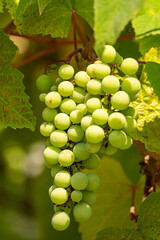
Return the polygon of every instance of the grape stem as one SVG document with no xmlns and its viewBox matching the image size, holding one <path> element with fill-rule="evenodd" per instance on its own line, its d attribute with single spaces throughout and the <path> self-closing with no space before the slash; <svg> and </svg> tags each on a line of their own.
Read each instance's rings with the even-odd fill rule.
<svg viewBox="0 0 160 240">
<path fill-rule="evenodd" d="M 130 210 L 130 219 L 135 221 L 136 223 L 138 218 L 138 215 L 135 214 L 135 200 L 136 190 L 136 186 L 133 186 L 132 189 L 132 200 Z"/>
<path fill-rule="evenodd" d="M 140 64 L 146 64 L 146 62 L 144 61 L 136 61 Z"/>
</svg>

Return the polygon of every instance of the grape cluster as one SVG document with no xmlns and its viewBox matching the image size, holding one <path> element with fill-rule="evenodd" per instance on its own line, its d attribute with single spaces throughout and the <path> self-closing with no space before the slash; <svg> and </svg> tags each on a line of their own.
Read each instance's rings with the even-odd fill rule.
<svg viewBox="0 0 160 240">
<path fill-rule="evenodd" d="M 70 219 L 69 215 L 72 209 L 75 220 L 79 222 L 88 220 L 92 214 L 91 206 L 95 203 L 96 199 L 94 191 L 99 187 L 100 181 L 99 177 L 93 173 L 86 174 L 81 170 L 86 169 L 92 170 L 97 168 L 100 163 L 100 158 L 101 154 L 112 155 L 119 149 L 127 149 L 132 145 L 133 141 L 130 135 L 136 128 L 136 120 L 138 117 L 136 110 L 130 106 L 130 101 L 135 100 L 137 97 L 141 87 L 140 83 L 135 74 L 138 69 L 138 65 L 137 61 L 131 58 L 122 59 L 112 46 L 106 45 L 102 53 L 101 61 L 99 60 L 87 66 L 86 71 L 80 71 L 75 74 L 73 67 L 69 64 L 65 64 L 60 67 L 58 71 L 59 77 L 55 80 L 56 84 L 53 86 L 52 79 L 47 75 L 41 75 L 37 80 L 37 88 L 42 92 L 39 97 L 46 105 L 42 113 L 44 121 L 40 127 L 40 131 L 43 136 L 48 137 L 45 144 L 44 157 L 46 166 L 51 168 L 51 175 L 54 179 L 53 184 L 49 189 L 49 193 L 51 200 L 54 204 L 54 209 L 55 213 L 52 219 L 52 224 L 55 229 L 61 231 L 65 230 L 70 225 Z"/>
</svg>

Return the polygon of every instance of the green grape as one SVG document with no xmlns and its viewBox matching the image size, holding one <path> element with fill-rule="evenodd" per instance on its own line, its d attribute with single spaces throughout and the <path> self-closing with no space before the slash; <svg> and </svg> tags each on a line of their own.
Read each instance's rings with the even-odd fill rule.
<svg viewBox="0 0 160 240">
<path fill-rule="evenodd" d="M 40 132 L 43 136 L 47 137 L 51 136 L 50 135 L 55 129 L 54 125 L 51 123 L 50 123 L 45 122 L 41 124 L 40 127 Z"/>
<path fill-rule="evenodd" d="M 124 110 L 121 111 L 121 113 L 125 116 L 130 116 L 137 120 L 138 118 L 138 114 L 137 110 L 133 107 L 130 106 Z"/>
<path fill-rule="evenodd" d="M 139 93 L 135 94 L 137 95 L 130 95 L 130 98 L 132 102 L 136 100 L 139 96 Z"/>
<path fill-rule="evenodd" d="M 76 84 L 81 87 L 85 87 L 90 79 L 90 78 L 87 73 L 88 72 L 82 71 L 78 71 L 80 72 L 76 73 L 75 78 L 74 76 L 75 82 Z"/>
<path fill-rule="evenodd" d="M 93 63 L 96 64 L 102 64 L 102 61 L 101 60 L 97 60 Z"/>
<path fill-rule="evenodd" d="M 73 209 L 73 213 L 74 217 L 77 222 L 82 222 L 86 221 L 90 218 L 92 214 L 92 210 L 90 206 L 87 203 L 83 202 L 82 203 L 78 203 Z"/>
<path fill-rule="evenodd" d="M 58 91 L 61 96 L 65 97 L 69 96 L 73 93 L 74 87 L 72 83 L 68 81 L 65 81 L 61 82 L 58 86 Z"/>
<path fill-rule="evenodd" d="M 116 153 L 118 149 L 115 147 L 113 147 L 109 142 L 108 145 L 105 149 L 105 150 L 104 154 L 107 155 L 112 155 Z"/>
<path fill-rule="evenodd" d="M 96 154 L 91 154 L 89 158 L 83 162 L 83 166 L 87 169 L 91 170 L 95 169 L 99 166 L 100 162 L 100 159 L 98 155 Z"/>
<path fill-rule="evenodd" d="M 75 155 L 74 154 L 71 150 L 66 149 L 62 151 L 61 152 L 58 157 L 58 160 L 61 165 L 65 167 L 71 166 L 73 163 L 75 159 Z"/>
<path fill-rule="evenodd" d="M 53 91 L 53 92 L 48 93 L 45 98 L 45 104 L 50 108 L 54 108 L 58 107 L 61 103 L 62 97 L 61 99 L 61 95 L 57 92 Z"/>
<path fill-rule="evenodd" d="M 124 131 L 120 130 L 113 130 L 109 135 L 109 142 L 113 147 L 118 148 L 123 147 L 123 146 L 125 143 L 127 139 L 127 137 Z"/>
<path fill-rule="evenodd" d="M 111 98 L 111 103 L 114 108 L 119 110 L 123 110 L 127 108 L 128 107 L 130 102 L 130 98 L 128 94 L 126 92 L 122 91 L 119 91 L 115 93 Z"/>
<path fill-rule="evenodd" d="M 75 101 L 77 103 L 83 103 L 84 102 L 84 98 L 86 94 L 85 90 L 79 87 L 75 87 L 73 92 L 71 96 L 71 99 Z"/>
<path fill-rule="evenodd" d="M 42 93 L 39 95 L 39 99 L 41 102 L 45 102 L 45 98 L 47 94 L 46 93 Z"/>
<path fill-rule="evenodd" d="M 52 122 L 57 114 L 58 114 L 58 111 L 56 109 L 52 109 L 47 107 L 43 109 L 45 110 L 42 111 L 42 116 L 44 120 L 48 122 Z"/>
<path fill-rule="evenodd" d="M 59 130 L 55 130 L 55 132 L 54 130 L 50 136 L 50 141 L 53 146 L 58 147 L 63 147 L 67 144 L 68 140 L 68 137 L 65 131 Z"/>
<path fill-rule="evenodd" d="M 92 118 L 94 123 L 98 125 L 103 125 L 107 123 L 108 119 L 108 115 L 107 111 L 106 111 L 103 109 L 96 109 L 92 114 Z"/>
<path fill-rule="evenodd" d="M 70 218 L 68 214 L 63 211 L 58 211 L 60 212 L 57 212 L 53 215 L 52 220 L 52 225 L 55 230 L 59 231 L 63 231 L 68 228 L 68 227 L 70 223 Z"/>
<path fill-rule="evenodd" d="M 65 80 L 71 79 L 72 78 L 74 74 L 74 70 L 72 66 L 68 64 L 65 64 L 63 65 L 59 68 L 58 73 L 60 77 L 61 78 Z"/>
<path fill-rule="evenodd" d="M 82 199 L 82 192 L 78 190 L 74 190 L 73 192 L 72 190 L 71 197 L 72 201 L 75 202 L 80 202 Z"/>
<path fill-rule="evenodd" d="M 71 99 L 66 99 L 68 98 L 64 99 L 63 98 L 61 105 L 60 106 L 60 110 L 64 113 L 69 114 L 74 110 L 76 109 L 76 103 Z"/>
<path fill-rule="evenodd" d="M 51 146 L 50 138 L 48 138 L 45 142 L 45 148 L 49 146 Z"/>
<path fill-rule="evenodd" d="M 62 170 L 61 166 L 58 164 L 57 164 L 53 166 L 51 170 L 51 176 L 54 178 L 57 173 Z"/>
<path fill-rule="evenodd" d="M 56 115 L 54 119 L 54 123 L 57 129 L 58 128 L 60 130 L 66 130 L 68 127 L 69 129 L 69 127 L 71 123 L 70 119 L 68 115 L 64 113 L 60 113 Z"/>
<path fill-rule="evenodd" d="M 125 117 L 122 113 L 116 112 L 113 113 L 109 116 L 108 121 L 109 126 L 113 129 L 122 129 L 124 126 L 126 122 L 126 118 Z"/>
<path fill-rule="evenodd" d="M 100 99 L 99 99 L 95 97 L 94 98 L 90 98 L 89 101 L 88 99 L 86 103 L 87 109 L 90 113 L 92 113 L 97 109 L 101 108 L 102 107 L 102 103 L 101 103 Z"/>
<path fill-rule="evenodd" d="M 74 155 L 75 153 L 75 158 L 79 160 L 86 160 L 90 155 L 91 154 L 87 151 L 86 144 L 82 142 L 78 143 L 74 146 L 73 151 Z"/>
<path fill-rule="evenodd" d="M 129 136 L 127 134 L 127 140 L 123 146 L 121 147 L 120 148 L 120 149 L 125 150 L 129 148 L 130 148 L 133 143 L 133 139 Z"/>
<path fill-rule="evenodd" d="M 58 163 L 58 156 L 61 151 L 60 149 L 52 146 L 47 147 L 44 151 L 44 157 L 47 163 L 50 163 L 48 164 L 54 165 Z"/>
<path fill-rule="evenodd" d="M 94 95 L 98 95 L 99 93 L 99 96 L 102 92 L 102 85 L 100 80 L 95 79 L 91 79 L 87 84 L 87 90 L 90 94 Z"/>
<path fill-rule="evenodd" d="M 102 89 L 105 93 L 110 94 L 116 93 L 119 89 L 120 87 L 120 82 L 118 78 L 112 75 L 108 76 L 106 76 L 102 81 Z"/>
<path fill-rule="evenodd" d="M 45 74 L 41 75 L 37 78 L 36 85 L 38 90 L 42 92 L 48 92 L 50 89 L 53 83 L 51 78 L 47 75 L 43 75 Z"/>
<path fill-rule="evenodd" d="M 65 203 L 68 199 L 68 194 L 66 190 L 67 189 L 61 188 L 57 188 L 53 190 L 51 194 L 51 198 L 52 202 L 58 205 L 61 205 Z"/>
<path fill-rule="evenodd" d="M 93 69 L 93 73 L 95 77 L 95 78 L 99 79 L 103 79 L 105 77 L 110 74 L 111 70 L 109 66 L 104 64 L 95 64 L 95 65 Z"/>
<path fill-rule="evenodd" d="M 101 142 L 104 138 L 104 131 L 101 127 L 94 125 L 89 126 L 86 130 L 85 135 L 85 136 L 88 142 L 93 143 L 97 143 Z"/>
<path fill-rule="evenodd" d="M 137 79 L 133 77 L 128 77 L 130 78 L 127 78 L 123 81 L 121 86 L 122 90 L 126 92 L 130 95 L 135 95 L 140 91 L 141 87 L 140 81 Z"/>
<path fill-rule="evenodd" d="M 116 50 L 110 45 L 105 45 L 104 48 L 104 50 L 103 50 L 101 58 L 104 63 L 110 63 L 114 61 L 116 57 Z"/>
<path fill-rule="evenodd" d="M 117 51 L 116 53 L 116 57 L 112 63 L 111 61 L 111 64 L 115 64 L 120 65 L 122 63 L 123 59 Z"/>
<path fill-rule="evenodd" d="M 100 179 L 98 175 L 94 174 L 87 174 L 88 182 L 88 186 L 87 184 L 86 190 L 90 191 L 94 191 L 99 187 L 100 183 Z"/>
<path fill-rule="evenodd" d="M 92 115 L 87 115 L 83 117 L 81 121 L 81 127 L 83 131 L 87 131 L 86 130 L 89 126 L 93 125 L 93 122 Z"/>
<path fill-rule="evenodd" d="M 131 58 L 127 58 L 123 60 L 121 65 L 121 69 L 124 74 L 131 75 L 135 74 L 137 72 L 139 65 L 138 67 L 138 63 L 135 59 Z"/>
<path fill-rule="evenodd" d="M 100 96 L 98 95 L 94 96 L 96 95 L 92 95 L 89 93 L 88 92 L 85 96 L 85 100 L 84 98 L 85 104 L 89 99 L 93 98 L 97 97 L 96 98 L 100 99 Z"/>
<path fill-rule="evenodd" d="M 129 134 L 136 130 L 137 125 L 136 121 L 133 117 L 129 116 L 124 117 L 126 118 L 126 122 L 123 128 L 123 132 L 124 131 L 128 134 Z"/>
<path fill-rule="evenodd" d="M 84 136 L 84 133 L 82 129 L 79 125 L 72 125 L 68 130 L 67 132 L 68 136 L 69 139 L 73 142 L 78 142 L 82 140 Z"/>
<path fill-rule="evenodd" d="M 53 190 L 57 188 L 56 185 L 53 185 L 49 188 L 48 193 L 51 198 L 51 194 Z"/>
<path fill-rule="evenodd" d="M 59 78 L 56 78 L 55 82 L 56 84 L 60 84 L 63 80 L 62 79 L 58 77 Z"/>
<path fill-rule="evenodd" d="M 95 65 L 93 64 L 91 64 L 87 66 L 86 71 L 88 75 L 92 78 L 94 78 L 93 69 Z"/>
<path fill-rule="evenodd" d="M 103 155 L 105 154 L 105 146 L 101 146 L 100 151 L 99 149 L 98 154 Z"/>
<path fill-rule="evenodd" d="M 96 200 L 96 196 L 94 192 L 89 191 L 85 190 L 82 191 L 83 196 L 82 201 L 85 202 L 91 206 L 95 204 Z"/>
<path fill-rule="evenodd" d="M 109 102 L 108 97 L 109 96 L 105 96 L 103 99 L 103 103 L 104 105 L 108 105 Z"/>
<path fill-rule="evenodd" d="M 87 151 L 91 153 L 96 153 L 100 150 L 101 146 L 101 143 L 91 143 L 87 142 L 86 145 Z"/>
<path fill-rule="evenodd" d="M 55 176 L 54 179 L 54 183 L 55 183 L 57 187 L 66 188 L 70 186 L 71 178 L 71 176 L 69 172 L 64 170 L 61 170 L 63 171 L 59 171 Z"/>
<path fill-rule="evenodd" d="M 56 91 L 57 92 L 58 91 L 58 87 L 54 85 L 51 87 L 51 91 Z"/>
<path fill-rule="evenodd" d="M 80 110 L 84 116 L 87 112 L 87 108 L 85 104 L 81 103 L 82 104 L 78 104 L 76 107 L 76 110 Z"/>
<path fill-rule="evenodd" d="M 82 190 L 86 188 L 88 183 L 88 179 L 86 174 L 82 172 L 76 172 L 71 178 L 71 186 L 76 190 Z"/>
<path fill-rule="evenodd" d="M 45 167 L 49 168 L 50 170 L 53 166 L 53 165 L 48 163 L 46 160 L 47 159 L 44 159 L 44 163 Z"/>
<path fill-rule="evenodd" d="M 79 110 L 75 110 L 71 112 L 70 116 L 70 120 L 74 123 L 80 123 L 82 118 L 83 118 L 83 115 L 81 111 Z"/>
</svg>

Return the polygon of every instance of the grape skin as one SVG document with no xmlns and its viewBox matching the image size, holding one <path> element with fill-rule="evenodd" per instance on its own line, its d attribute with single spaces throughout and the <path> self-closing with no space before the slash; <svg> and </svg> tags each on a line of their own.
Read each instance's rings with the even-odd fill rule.
<svg viewBox="0 0 160 240">
<path fill-rule="evenodd" d="M 47 94 L 45 98 L 45 104 L 50 108 L 54 108 L 58 107 L 61 103 L 62 99 L 60 94 L 57 92 L 51 92 Z"/>
<path fill-rule="evenodd" d="M 135 131 L 137 125 L 136 121 L 133 117 L 129 116 L 124 117 L 126 118 L 126 122 L 123 128 L 124 131 L 128 134 L 133 133 L 131 132 Z"/>
<path fill-rule="evenodd" d="M 53 83 L 51 78 L 47 75 L 43 74 L 44 75 L 40 75 L 37 79 L 36 84 L 38 90 L 42 92 L 48 92 L 50 89 Z"/>
<path fill-rule="evenodd" d="M 86 160 L 90 155 L 90 154 L 87 150 L 86 144 L 82 142 L 79 143 L 78 143 L 74 146 L 73 150 L 73 154 L 74 153 L 76 158 L 79 160 Z"/>
<path fill-rule="evenodd" d="M 107 111 L 106 111 L 103 109 L 96 109 L 92 114 L 92 118 L 94 123 L 98 125 L 103 125 L 107 123 L 108 119 L 108 115 Z"/>
<path fill-rule="evenodd" d="M 90 191 L 94 191 L 98 188 L 100 184 L 100 180 L 98 175 L 94 174 L 87 174 L 88 182 L 86 189 L 86 190 Z"/>
<path fill-rule="evenodd" d="M 118 148 L 123 147 L 127 139 L 127 137 L 124 131 L 120 130 L 113 130 L 109 135 L 109 142 L 113 147 Z"/>
<path fill-rule="evenodd" d="M 71 112 L 70 116 L 70 120 L 74 123 L 76 123 L 76 124 L 81 122 L 81 120 L 83 117 L 83 115 L 81 111 L 79 110 L 75 110 Z"/>
<path fill-rule="evenodd" d="M 54 119 L 54 123 L 57 129 L 58 128 L 60 130 L 65 130 L 69 127 L 71 123 L 70 119 L 68 115 L 64 113 L 60 113 L 56 115 Z"/>
<path fill-rule="evenodd" d="M 74 88 L 74 87 L 72 83 L 67 81 L 65 81 L 61 82 L 58 86 L 58 91 L 61 96 L 66 97 L 70 96 L 73 92 Z"/>
<path fill-rule="evenodd" d="M 84 102 L 84 98 L 86 94 L 85 90 L 79 87 L 75 87 L 73 92 L 71 96 L 70 96 L 73 101 L 74 99 L 75 103 L 83 103 Z"/>
<path fill-rule="evenodd" d="M 71 186 L 76 190 L 83 190 L 87 187 L 88 181 L 87 175 L 82 172 L 78 172 L 74 174 L 71 178 Z"/>
<path fill-rule="evenodd" d="M 51 220 L 53 228 L 59 231 L 63 231 L 68 228 L 68 227 L 70 223 L 70 218 L 68 214 L 62 211 L 59 211 L 55 213 L 52 218 L 52 222 Z"/>
<path fill-rule="evenodd" d="M 119 91 L 115 93 L 111 98 L 111 103 L 114 108 L 119 110 L 123 110 L 127 108 L 128 107 L 130 102 L 130 98 L 128 94 L 126 92 L 122 91 Z"/>
<path fill-rule="evenodd" d="M 99 99 L 95 97 L 94 98 L 90 98 L 89 101 L 88 99 L 86 103 L 87 109 L 90 113 L 93 113 L 96 109 L 100 109 L 102 107 L 102 103 L 101 103 L 100 99 Z"/>
<path fill-rule="evenodd" d="M 69 139 L 74 142 L 78 142 L 82 140 L 84 136 L 84 133 L 82 129 L 79 125 L 72 125 L 68 130 L 67 132 L 68 136 Z"/>
<path fill-rule="evenodd" d="M 93 143 L 97 143 L 101 142 L 104 138 L 104 131 L 101 127 L 94 125 L 89 126 L 86 130 L 85 135 L 88 142 Z"/>
<path fill-rule="evenodd" d="M 58 164 L 57 164 L 53 166 L 51 170 L 51 176 L 54 178 L 57 173 L 62 170 L 61 166 Z"/>
<path fill-rule="evenodd" d="M 124 74 L 131 75 L 135 74 L 137 72 L 139 65 L 138 67 L 138 63 L 135 59 L 131 58 L 127 58 L 123 60 L 121 65 L 121 69 Z"/>
<path fill-rule="evenodd" d="M 92 214 L 92 210 L 91 208 L 87 203 L 83 202 L 82 203 L 78 203 L 73 209 L 73 214 L 74 216 L 76 221 L 81 222 L 87 221 L 91 216 Z"/>
<path fill-rule="evenodd" d="M 68 64 L 65 64 L 63 65 L 59 68 L 58 73 L 60 77 L 61 78 L 65 80 L 71 79 L 72 78 L 74 74 L 74 70 L 72 66 Z"/>
<path fill-rule="evenodd" d="M 87 73 L 88 72 L 83 71 L 79 71 L 74 77 L 75 81 L 76 84 L 81 87 L 85 87 L 89 81 L 90 79 L 90 78 Z"/>
<path fill-rule="evenodd" d="M 67 149 L 66 149 L 62 151 L 61 152 L 58 157 L 58 160 L 61 165 L 65 167 L 71 166 L 73 163 L 75 159 L 75 156 L 73 152 Z"/>
<path fill-rule="evenodd" d="M 75 191 L 72 191 L 71 196 L 72 201 L 75 202 L 80 202 L 82 200 L 82 196 L 83 196 L 81 191 L 77 190 L 73 190 Z"/>
<path fill-rule="evenodd" d="M 125 150 L 131 147 L 133 143 L 133 139 L 129 136 L 127 134 L 127 139 L 124 145 L 120 147 L 120 149 Z"/>
<path fill-rule="evenodd" d="M 141 87 L 140 81 L 137 79 L 132 77 L 128 77 L 130 78 L 127 78 L 123 81 L 121 86 L 122 90 L 126 92 L 130 95 L 133 96 L 131 95 L 135 95 L 140 91 Z"/>
<path fill-rule="evenodd" d="M 122 129 L 126 123 L 126 119 L 124 115 L 123 114 L 118 112 L 115 112 L 113 113 L 109 116 L 108 121 L 109 126 L 113 129 Z"/>
<path fill-rule="evenodd" d="M 98 155 L 96 154 L 91 154 L 89 158 L 83 162 L 83 166 L 87 169 L 91 170 L 95 169 L 99 166 L 100 162 L 100 159 Z"/>
<path fill-rule="evenodd" d="M 108 156 L 115 154 L 117 152 L 118 148 L 114 147 L 109 143 L 108 144 L 108 145 L 105 149 L 105 150 L 104 154 L 106 155 L 110 155 Z"/>
<path fill-rule="evenodd" d="M 64 99 L 63 99 L 61 104 L 60 107 L 61 112 L 68 114 L 69 114 L 76 109 L 76 104 L 72 99 L 66 98 Z"/>
<path fill-rule="evenodd" d="M 66 188 L 70 186 L 71 178 L 71 177 L 70 173 L 64 170 L 61 170 L 63 171 L 59 171 L 55 176 L 54 179 L 54 183 L 55 183 L 57 187 Z"/>
<path fill-rule="evenodd" d="M 104 63 L 110 63 L 114 61 L 116 57 L 116 50 L 110 45 L 105 45 L 104 48 L 104 50 L 103 50 L 101 58 Z"/>
<path fill-rule="evenodd" d="M 93 69 L 93 73 L 95 77 L 95 78 L 99 79 L 103 79 L 105 77 L 110 74 L 111 70 L 109 66 L 107 65 L 98 63 L 97 65 L 96 63 Z"/>
<path fill-rule="evenodd" d="M 93 122 L 92 115 L 87 115 L 83 117 L 81 121 L 81 128 L 84 130 L 82 131 L 86 131 L 86 130 L 89 126 L 93 125 Z"/>
<path fill-rule="evenodd" d="M 92 78 L 94 78 L 93 69 L 95 65 L 93 64 L 91 64 L 87 66 L 86 71 L 88 75 Z"/>
<path fill-rule="evenodd" d="M 96 196 L 94 192 L 89 191 L 85 190 L 82 191 L 83 196 L 82 201 L 85 202 L 91 206 L 95 204 L 96 200 Z"/>
<path fill-rule="evenodd" d="M 96 153 L 100 150 L 101 144 L 102 143 L 91 143 L 87 142 L 86 145 L 87 151 L 91 153 Z"/>
<path fill-rule="evenodd" d="M 47 162 L 48 163 L 52 165 L 54 165 L 58 163 L 58 158 L 59 154 L 61 151 L 60 149 L 52 146 L 47 147 L 44 151 L 44 157 Z"/>
<path fill-rule="evenodd" d="M 52 122 L 57 114 L 58 114 L 58 111 L 56 109 L 52 109 L 47 107 L 43 109 L 45 110 L 42 111 L 42 116 L 44 120 L 48 122 Z"/>
<path fill-rule="evenodd" d="M 45 102 L 45 98 L 47 94 L 46 93 L 42 93 L 39 95 L 39 99 L 41 102 Z"/>
<path fill-rule="evenodd" d="M 90 94 L 95 95 L 101 94 L 102 92 L 102 85 L 100 80 L 96 79 L 91 79 L 87 84 L 87 90 Z"/>
<path fill-rule="evenodd" d="M 49 137 L 54 130 L 55 130 L 55 126 L 51 123 L 50 123 L 45 122 L 41 124 L 40 128 L 40 132 L 43 136 L 48 137 Z"/>
<path fill-rule="evenodd" d="M 53 190 L 51 194 L 51 198 L 52 202 L 58 205 L 64 204 L 67 200 L 68 199 L 68 195 L 67 191 L 63 188 L 57 188 Z"/>
<path fill-rule="evenodd" d="M 87 108 L 86 105 L 81 103 L 82 104 L 78 104 L 76 107 L 76 110 L 80 110 L 84 116 L 87 112 Z"/>
<path fill-rule="evenodd" d="M 119 89 L 120 87 L 120 83 L 118 78 L 112 75 L 105 77 L 102 81 L 102 89 L 105 93 L 110 94 L 116 93 Z"/>
<path fill-rule="evenodd" d="M 63 147 L 67 144 L 68 140 L 68 137 L 65 131 L 61 130 L 55 130 L 55 132 L 54 130 L 50 136 L 50 141 L 53 146 L 58 147 Z"/>
</svg>

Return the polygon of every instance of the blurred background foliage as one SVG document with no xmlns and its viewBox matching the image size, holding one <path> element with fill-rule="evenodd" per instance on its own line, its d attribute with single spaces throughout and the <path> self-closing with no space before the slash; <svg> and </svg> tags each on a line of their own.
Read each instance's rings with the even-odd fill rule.
<svg viewBox="0 0 160 240">
<path fill-rule="evenodd" d="M 54 50 L 50 53 L 20 67 L 21 71 L 24 75 L 25 92 L 30 96 L 30 101 L 34 114 L 37 118 L 36 131 L 34 132 L 27 129 L 15 130 L 8 128 L 7 129 L 1 128 L 0 131 L 0 239 L 5 240 L 48 240 L 53 239 L 57 240 L 68 239 L 80 240 L 82 238 L 78 230 L 78 225 L 72 218 L 70 227 L 65 232 L 58 232 L 53 229 L 50 222 L 53 214 L 53 205 L 49 198 L 48 191 L 53 181 L 50 174 L 50 170 L 43 166 L 43 159 L 44 139 L 39 132 L 39 126 L 42 121 L 41 115 L 44 105 L 39 100 L 39 93 L 35 86 L 36 78 L 43 73 L 46 64 L 54 60 L 58 60 L 66 58 L 73 50 L 73 37 L 72 28 L 67 39 L 58 39 L 59 44 L 53 43 Z M 105 166 L 107 168 L 108 160 L 112 168 L 116 171 L 122 171 L 126 178 L 133 184 L 138 184 L 140 176 L 140 168 L 138 164 L 141 158 L 135 147 L 130 150 L 120 152 L 114 156 L 114 160 L 111 158 L 102 158 L 103 166 L 100 166 L 97 171 L 101 173 L 102 168 Z M 19 50 L 18 54 L 13 60 L 12 65 L 21 64 L 24 60 L 38 52 L 43 50 L 47 47 L 46 44 L 36 42 L 22 37 L 10 36 L 11 40 L 18 46 Z M 115 45 L 116 50 L 124 57 L 131 57 L 138 59 L 140 56 L 137 44 L 134 40 L 120 40 Z M 11 21 L 9 14 L 5 10 L 4 14 L 0 14 L 0 27 L 5 28 Z M 122 34 L 134 34 L 130 23 Z M 87 30 L 88 35 L 91 35 L 92 31 L 86 23 L 83 24 Z M 119 161 L 121 168 L 116 170 L 114 165 L 115 161 Z M 108 175 L 107 171 L 100 176 L 104 185 L 105 174 Z M 53 80 L 57 77 L 56 70 L 51 73 Z M 91 228 L 87 225 L 88 233 L 84 236 L 90 236 Z M 77 68 L 73 58 L 72 65 Z M 112 216 L 107 220 L 112 222 Z M 129 200 L 130 204 L 132 196 L 129 196 Z M 129 221 L 129 208 L 127 218 Z M 78 47 L 83 47 L 79 42 Z M 112 179 L 112 173 L 108 177 Z M 122 218 L 120 215 L 118 221 Z M 86 240 L 92 239 L 87 237 Z M 105 202 L 107 205 L 107 198 Z"/>
</svg>

